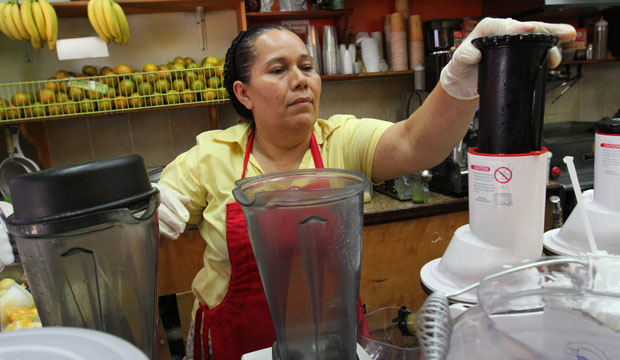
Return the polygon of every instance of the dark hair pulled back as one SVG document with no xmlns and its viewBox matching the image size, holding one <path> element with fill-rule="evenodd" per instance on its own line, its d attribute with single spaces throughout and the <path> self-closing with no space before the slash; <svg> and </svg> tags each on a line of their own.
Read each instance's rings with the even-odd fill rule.
<svg viewBox="0 0 620 360">
<path fill-rule="evenodd" d="M 262 34 L 269 30 L 273 29 L 291 31 L 281 26 L 273 24 L 267 24 L 251 28 L 246 31 L 241 31 L 232 42 L 226 54 L 224 69 L 224 85 L 229 94 L 234 109 L 240 116 L 248 120 L 254 120 L 252 111 L 248 109 L 239 101 L 234 92 L 233 87 L 234 82 L 238 80 L 249 85 L 250 77 L 250 70 L 256 58 L 256 52 L 254 46 L 257 38 Z"/>
</svg>

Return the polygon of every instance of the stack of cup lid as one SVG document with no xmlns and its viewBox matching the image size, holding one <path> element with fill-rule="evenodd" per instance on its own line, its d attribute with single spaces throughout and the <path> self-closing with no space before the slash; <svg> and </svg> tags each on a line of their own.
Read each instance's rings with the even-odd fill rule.
<svg viewBox="0 0 620 360">
<path fill-rule="evenodd" d="M 422 28 L 421 18 L 420 15 L 411 15 L 409 23 L 409 62 L 410 70 L 414 70 L 418 66 L 424 66 L 424 48 Z"/>
<path fill-rule="evenodd" d="M 401 13 L 392 13 L 390 21 L 390 36 L 392 60 L 392 69 L 395 71 L 402 71 L 408 69 L 407 40 L 407 34 L 404 20 Z"/>
</svg>

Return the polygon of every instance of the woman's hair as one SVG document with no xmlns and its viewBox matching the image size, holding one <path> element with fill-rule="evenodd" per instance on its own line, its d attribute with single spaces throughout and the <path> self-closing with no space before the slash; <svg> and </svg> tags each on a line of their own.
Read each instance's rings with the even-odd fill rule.
<svg viewBox="0 0 620 360">
<path fill-rule="evenodd" d="M 249 30 L 240 32 L 232 42 L 226 54 L 224 69 L 224 85 L 229 94 L 233 107 L 238 114 L 245 119 L 250 120 L 254 119 L 252 111 L 248 109 L 239 101 L 234 92 L 233 87 L 234 82 L 238 80 L 249 85 L 251 68 L 256 58 L 256 52 L 254 46 L 257 38 L 262 34 L 273 29 L 291 31 L 281 26 L 272 24 L 267 24 L 247 29 Z"/>
</svg>

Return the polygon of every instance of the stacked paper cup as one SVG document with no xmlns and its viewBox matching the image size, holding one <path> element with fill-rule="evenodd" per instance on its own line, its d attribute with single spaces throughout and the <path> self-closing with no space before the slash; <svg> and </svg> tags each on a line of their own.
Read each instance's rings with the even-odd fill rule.
<svg viewBox="0 0 620 360">
<path fill-rule="evenodd" d="M 423 40 L 421 19 L 420 15 L 411 15 L 409 23 L 409 69 L 414 71 L 417 66 L 424 66 L 424 45 Z"/>
<path fill-rule="evenodd" d="M 407 41 L 407 34 L 403 18 L 401 13 L 391 13 L 390 30 L 390 37 L 392 60 L 392 69 L 396 71 L 408 70 Z"/>
</svg>

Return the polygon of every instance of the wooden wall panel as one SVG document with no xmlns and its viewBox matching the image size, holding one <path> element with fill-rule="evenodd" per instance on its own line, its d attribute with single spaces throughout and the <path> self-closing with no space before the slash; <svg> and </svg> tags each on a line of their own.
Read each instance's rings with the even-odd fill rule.
<svg viewBox="0 0 620 360">
<path fill-rule="evenodd" d="M 386 306 L 400 306 L 404 305 L 413 310 L 417 310 L 424 302 L 426 295 L 421 286 L 419 271 L 423 265 L 432 260 L 442 256 L 455 230 L 459 227 L 469 222 L 469 216 L 467 210 L 443 215 L 418 218 L 410 220 L 363 227 L 363 238 L 362 269 L 360 289 L 360 293 L 362 300 L 366 305 L 367 312 Z"/>
<path fill-rule="evenodd" d="M 181 293 L 191 291 L 191 284 L 196 274 L 203 266 L 203 255 L 206 244 L 197 230 L 182 234 L 177 240 L 171 241 L 165 241 L 159 250 L 158 287 L 158 296 Z M 162 237 L 162 240 L 166 239 Z"/>
</svg>

